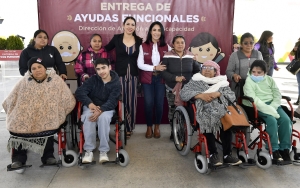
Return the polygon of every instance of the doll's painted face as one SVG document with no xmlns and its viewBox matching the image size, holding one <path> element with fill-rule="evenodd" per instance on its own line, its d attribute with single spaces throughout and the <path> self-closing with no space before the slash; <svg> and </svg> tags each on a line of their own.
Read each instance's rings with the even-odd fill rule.
<svg viewBox="0 0 300 188">
<path fill-rule="evenodd" d="M 201 46 L 195 47 L 191 47 L 191 52 L 196 56 L 196 60 L 199 62 L 204 62 L 208 60 L 212 60 L 216 57 L 218 53 L 218 49 L 213 46 L 211 42 L 208 43 Z"/>
<path fill-rule="evenodd" d="M 52 40 L 52 46 L 55 46 L 58 50 L 61 55 L 63 62 L 66 63 L 74 61 L 78 56 L 81 50 L 81 45 L 79 40 L 75 34 L 69 31 L 61 31 L 56 34 L 55 35 Z"/>
</svg>

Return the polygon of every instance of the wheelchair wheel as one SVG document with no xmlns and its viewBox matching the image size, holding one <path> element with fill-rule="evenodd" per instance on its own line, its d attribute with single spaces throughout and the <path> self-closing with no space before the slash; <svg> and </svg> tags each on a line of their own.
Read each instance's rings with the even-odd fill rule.
<svg viewBox="0 0 300 188">
<path fill-rule="evenodd" d="M 238 156 L 239 159 L 244 163 L 248 163 L 248 160 L 246 155 L 244 151 L 239 151 Z"/>
<path fill-rule="evenodd" d="M 123 149 L 119 150 L 119 162 L 120 166 L 123 166 L 124 167 L 128 165 L 130 160 L 128 153 Z"/>
<path fill-rule="evenodd" d="M 270 153 L 267 153 L 262 151 L 260 152 L 259 153 L 259 159 L 256 153 L 255 155 L 256 165 L 261 168 L 263 169 L 267 169 L 271 167 L 272 163 L 272 160 L 269 154 Z"/>
<path fill-rule="evenodd" d="M 194 163 L 196 168 L 198 172 L 200 172 L 202 174 L 209 173 L 208 164 L 206 158 L 200 154 L 198 154 L 195 156 Z"/>
<path fill-rule="evenodd" d="M 176 148 L 181 155 L 186 155 L 189 153 L 191 144 L 191 138 L 192 134 L 191 131 L 191 127 L 189 118 L 188 114 L 186 110 L 183 106 L 178 106 L 175 111 L 173 115 L 173 129 L 172 134 L 173 132 L 174 143 Z"/>
<path fill-rule="evenodd" d="M 66 152 L 66 156 L 65 158 L 63 154 L 62 157 L 62 165 L 65 167 L 70 167 L 74 166 L 77 162 L 78 157 L 76 153 L 72 150 L 67 150 Z"/>
</svg>

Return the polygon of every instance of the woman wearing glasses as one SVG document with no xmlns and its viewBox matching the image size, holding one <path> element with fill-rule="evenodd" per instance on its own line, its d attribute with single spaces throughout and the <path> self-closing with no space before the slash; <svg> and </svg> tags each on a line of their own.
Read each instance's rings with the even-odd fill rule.
<svg viewBox="0 0 300 188">
<path fill-rule="evenodd" d="M 240 49 L 237 51 L 232 53 L 229 59 L 229 60 L 226 71 L 226 75 L 231 82 L 231 88 L 235 93 L 237 98 L 243 95 L 242 90 L 243 85 L 244 85 L 247 74 L 252 63 L 257 59 L 262 60 L 262 55 L 260 51 L 254 50 L 254 39 L 253 35 L 249 33 L 246 33 L 242 35 L 240 45 Z"/>
<path fill-rule="evenodd" d="M 220 67 L 215 61 L 208 60 L 204 62 L 200 73 L 194 74 L 192 78 L 183 88 L 180 93 L 181 99 L 185 101 L 189 101 L 191 99 L 196 99 L 195 103 L 197 111 L 196 119 L 199 124 L 200 130 L 205 136 L 206 138 L 210 156 L 210 163 L 214 166 L 219 166 L 224 163 L 232 165 L 237 165 L 242 163 L 242 161 L 235 157 L 231 155 L 231 148 L 232 134 L 231 130 L 223 131 L 220 119 L 225 115 L 226 111 L 223 105 L 228 105 L 227 99 L 233 102 L 235 99 L 233 92 L 229 87 L 229 84 L 226 76 L 220 75 Z M 220 130 L 220 137 L 222 142 L 223 152 L 223 160 L 220 160 L 218 155 L 217 148 L 215 142 L 215 134 Z"/>
<path fill-rule="evenodd" d="M 266 62 L 267 66 L 267 75 L 272 76 L 273 74 L 273 72 L 274 68 L 277 72 L 279 69 L 276 62 L 275 63 L 274 54 L 274 46 L 272 42 L 273 40 L 273 33 L 270 31 L 264 31 L 261 35 L 261 36 L 258 42 L 255 44 L 254 49 L 259 51 L 262 53 L 263 59 Z"/>
<path fill-rule="evenodd" d="M 178 82 L 182 82 L 183 85 L 187 83 L 190 79 L 194 73 L 200 72 L 200 64 L 193 59 L 194 55 L 189 51 L 185 49 L 185 38 L 181 35 L 177 35 L 172 39 L 173 49 L 164 55 L 162 65 L 165 65 L 166 70 L 161 73 L 161 75 L 165 81 L 166 90 L 166 94 L 168 102 L 169 110 L 168 117 L 171 124 L 173 117 L 173 113 L 175 110 L 175 106 L 174 102 L 175 100 L 175 96 L 172 91 L 175 86 Z M 172 132 L 170 138 L 172 140 Z"/>
</svg>

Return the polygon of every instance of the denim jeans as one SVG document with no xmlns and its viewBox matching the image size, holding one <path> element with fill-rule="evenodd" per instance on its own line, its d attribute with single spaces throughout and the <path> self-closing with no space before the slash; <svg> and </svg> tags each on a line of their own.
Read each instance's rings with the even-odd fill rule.
<svg viewBox="0 0 300 188">
<path fill-rule="evenodd" d="M 298 86 L 298 97 L 300 94 L 300 70 L 296 75 Z"/>
<path fill-rule="evenodd" d="M 272 77 L 274 71 L 274 67 L 272 66 L 267 73 L 267 75 L 271 76 Z"/>
<path fill-rule="evenodd" d="M 147 126 L 152 126 L 153 124 L 153 110 L 155 113 L 154 124 L 160 124 L 161 122 L 162 117 L 163 113 L 163 108 L 165 92 L 165 85 L 161 82 L 162 79 L 160 75 L 154 76 L 153 74 L 152 79 L 152 83 L 150 84 L 142 84 L 143 88 L 144 95 L 145 111 L 146 120 Z"/>
</svg>

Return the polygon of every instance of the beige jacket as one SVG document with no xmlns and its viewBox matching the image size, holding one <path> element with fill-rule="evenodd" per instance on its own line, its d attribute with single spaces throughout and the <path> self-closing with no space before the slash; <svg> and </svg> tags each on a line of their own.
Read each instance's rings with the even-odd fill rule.
<svg viewBox="0 0 300 188">
<path fill-rule="evenodd" d="M 61 124 L 65 121 L 67 114 L 73 110 L 76 102 L 74 97 L 70 90 L 64 81 L 52 70 L 41 84 L 32 79 L 28 72 L 25 75 L 16 85 L 13 90 L 5 100 L 2 105 L 6 113 L 7 113 L 6 122 L 7 129 L 11 132 L 16 133 L 38 133 L 44 131 L 58 129 Z"/>
</svg>

